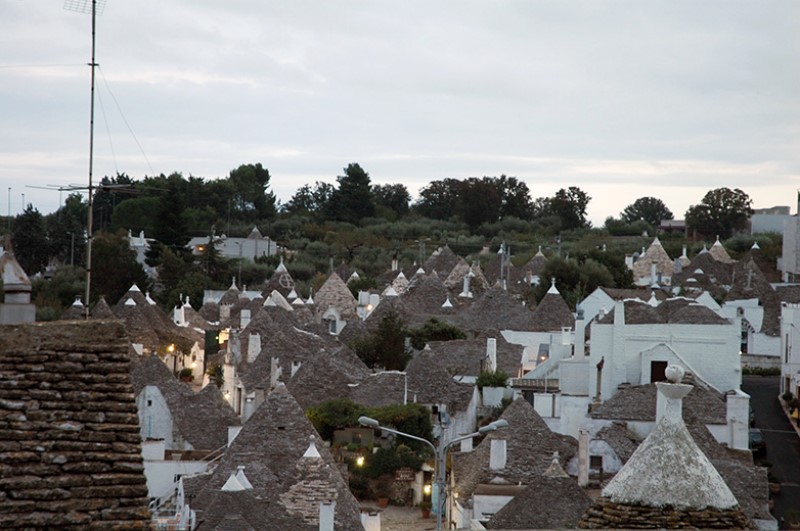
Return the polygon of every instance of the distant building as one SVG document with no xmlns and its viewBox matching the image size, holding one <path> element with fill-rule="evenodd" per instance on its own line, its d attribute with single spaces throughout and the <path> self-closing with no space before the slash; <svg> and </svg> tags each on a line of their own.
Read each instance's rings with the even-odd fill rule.
<svg viewBox="0 0 800 531">
<path fill-rule="evenodd" d="M 783 231 L 784 223 L 791 218 L 789 206 L 776 206 L 768 208 L 756 209 L 750 219 L 750 234 L 755 234 L 769 232 L 780 233 Z"/>
<path fill-rule="evenodd" d="M 194 254 L 198 254 L 202 253 L 205 247 L 209 243 L 209 239 L 213 240 L 215 247 L 224 258 L 246 258 L 250 260 L 254 260 L 261 257 L 277 255 L 277 244 L 268 237 L 263 236 L 255 226 L 246 238 L 232 238 L 225 235 L 206 237 L 196 237 L 191 239 L 188 245 Z"/>
</svg>

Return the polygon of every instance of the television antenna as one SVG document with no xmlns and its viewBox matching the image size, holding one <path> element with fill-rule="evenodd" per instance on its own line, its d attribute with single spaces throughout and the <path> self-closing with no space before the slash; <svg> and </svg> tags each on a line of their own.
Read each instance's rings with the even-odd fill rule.
<svg viewBox="0 0 800 531">
<path fill-rule="evenodd" d="M 90 130 L 89 149 L 88 184 L 87 244 L 85 302 L 85 317 L 88 321 L 89 316 L 91 285 L 91 264 L 93 229 L 92 231 L 93 215 L 92 201 L 93 191 L 93 159 L 94 125 L 95 79 L 95 72 L 98 65 L 95 60 L 96 44 L 96 17 L 104 11 L 106 0 L 65 0 L 63 9 L 81 13 L 91 13 L 91 62 L 88 64 L 91 68 Z"/>
</svg>

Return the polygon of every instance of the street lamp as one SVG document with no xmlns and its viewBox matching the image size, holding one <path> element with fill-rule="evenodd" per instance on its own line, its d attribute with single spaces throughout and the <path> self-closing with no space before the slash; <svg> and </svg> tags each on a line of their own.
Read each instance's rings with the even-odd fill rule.
<svg viewBox="0 0 800 531">
<path fill-rule="evenodd" d="M 478 431 L 456 438 L 446 444 L 443 437 L 440 438 L 438 446 L 434 446 L 431 442 L 423 438 L 380 425 L 379 421 L 370 417 L 362 416 L 358 420 L 362 426 L 377 429 L 426 443 L 433 451 L 436 459 L 435 463 L 434 474 L 436 481 L 438 498 L 437 519 L 437 530 L 442 530 L 442 518 L 445 506 L 446 494 L 446 458 L 447 452 L 451 446 L 458 442 L 491 432 L 508 426 L 508 421 L 504 419 L 500 419 L 478 429 Z"/>
</svg>

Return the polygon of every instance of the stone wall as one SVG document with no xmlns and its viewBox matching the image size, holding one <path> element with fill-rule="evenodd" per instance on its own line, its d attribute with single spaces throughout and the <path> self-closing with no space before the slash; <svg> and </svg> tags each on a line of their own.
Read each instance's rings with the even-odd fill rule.
<svg viewBox="0 0 800 531">
<path fill-rule="evenodd" d="M 126 530 L 150 529 L 151 523 L 140 446 L 138 419 L 129 373 L 128 343 L 122 323 L 109 321 L 71 322 L 0 326 L 0 529 L 35 528 Z"/>
<path fill-rule="evenodd" d="M 739 508 L 724 510 L 709 508 L 700 510 L 678 509 L 671 507 L 658 507 L 635 505 L 625 505 L 614 502 L 606 498 L 599 498 L 586 512 L 578 523 L 578 528 L 585 529 L 684 529 L 688 528 L 711 529 L 756 529 Z"/>
</svg>

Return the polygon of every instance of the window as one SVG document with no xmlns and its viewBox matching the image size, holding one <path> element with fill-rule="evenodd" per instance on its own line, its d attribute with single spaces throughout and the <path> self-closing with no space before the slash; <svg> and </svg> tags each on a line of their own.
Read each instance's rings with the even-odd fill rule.
<svg viewBox="0 0 800 531">
<path fill-rule="evenodd" d="M 151 407 L 152 405 L 152 401 L 153 400 L 149 399 L 147 401 L 147 407 Z"/>
<path fill-rule="evenodd" d="M 598 470 L 603 470 L 603 459 L 602 455 L 590 455 L 590 460 L 589 464 L 591 469 Z"/>
</svg>

